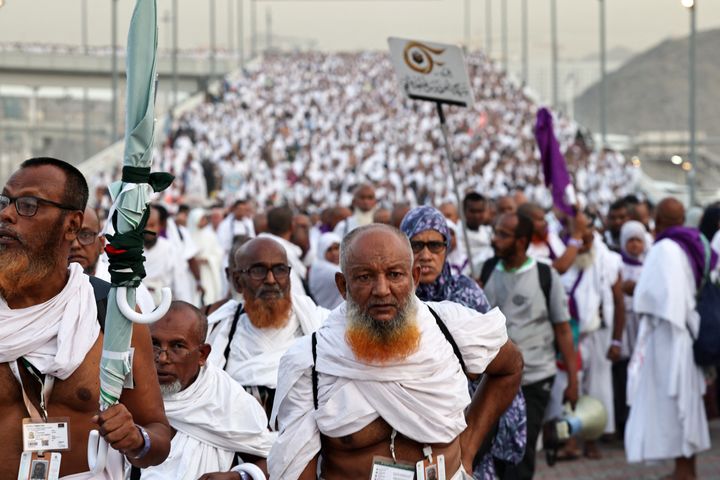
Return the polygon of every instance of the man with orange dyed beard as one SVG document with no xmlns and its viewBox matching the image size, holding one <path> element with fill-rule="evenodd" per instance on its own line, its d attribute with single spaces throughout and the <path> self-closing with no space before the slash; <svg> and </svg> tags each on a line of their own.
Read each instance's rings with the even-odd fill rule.
<svg viewBox="0 0 720 480">
<path fill-rule="evenodd" d="M 247 242 L 236 252 L 230 275 L 233 286 L 242 297 L 243 303 L 231 300 L 215 311 L 209 320 L 212 324 L 208 340 L 212 347 L 209 362 L 222 368 L 260 402 L 269 414 L 272 408 L 280 359 L 296 338 L 315 332 L 330 311 L 316 305 L 308 296 L 291 293 L 290 268 L 285 248 L 274 240 L 266 237 L 260 237 Z"/>
<path fill-rule="evenodd" d="M 507 337 L 504 315 L 496 308 L 486 315 L 450 302 L 422 304 L 414 294 L 420 274 L 419 266 L 413 266 L 413 254 L 406 236 L 391 226 L 374 224 L 355 229 L 344 238 L 341 247 L 341 272 L 336 275 L 337 286 L 347 303 L 335 309 L 317 332 L 296 342 L 281 361 L 271 424 L 280 432 L 268 459 L 271 478 L 294 479 L 315 479 L 319 473 L 324 480 L 356 478 L 445 478 L 453 480 L 469 478 L 474 458 L 491 429 L 518 391 L 523 364 L 521 354 Z M 468 394 L 467 379 L 485 373 L 485 378 L 472 400 Z"/>
</svg>

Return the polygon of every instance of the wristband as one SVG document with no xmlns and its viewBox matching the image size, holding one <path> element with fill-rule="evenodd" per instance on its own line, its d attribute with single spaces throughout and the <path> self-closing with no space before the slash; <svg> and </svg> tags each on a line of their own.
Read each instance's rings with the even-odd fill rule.
<svg viewBox="0 0 720 480">
<path fill-rule="evenodd" d="M 567 243 L 567 245 L 568 247 L 573 246 L 579 249 L 582 245 L 584 243 L 580 240 L 575 238 L 570 238 Z"/>
<path fill-rule="evenodd" d="M 144 443 L 142 449 L 138 455 L 130 457 L 135 460 L 142 459 L 149 451 L 151 447 L 151 440 L 149 435 L 147 431 L 140 425 L 136 425 L 139 431 L 143 438 Z"/>
<path fill-rule="evenodd" d="M 249 463 L 243 463 L 236 466 L 229 471 L 231 471 L 239 474 L 242 480 L 265 480 L 266 478 L 264 474 L 260 468 L 253 464 Z"/>
<path fill-rule="evenodd" d="M 614 339 L 611 342 L 611 346 L 620 348 L 622 347 L 622 343 L 620 340 Z"/>
</svg>

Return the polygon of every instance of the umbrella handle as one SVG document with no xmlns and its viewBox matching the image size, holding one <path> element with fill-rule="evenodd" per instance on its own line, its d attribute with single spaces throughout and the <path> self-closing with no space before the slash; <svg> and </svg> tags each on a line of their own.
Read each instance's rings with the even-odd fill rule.
<svg viewBox="0 0 720 480">
<path fill-rule="evenodd" d="M 241 472 L 246 473 L 254 480 L 266 480 L 265 476 L 261 469 L 255 465 L 251 463 L 243 463 L 236 466 L 231 471 L 239 473 Z"/>
<path fill-rule="evenodd" d="M 103 437 L 101 437 L 98 430 L 91 430 L 89 434 L 87 454 L 88 454 L 88 466 L 94 475 L 98 475 L 105 470 L 107 455 L 109 447 L 107 443 Z"/>
<path fill-rule="evenodd" d="M 123 316 L 134 323 L 147 324 L 155 322 L 164 316 L 169 309 L 172 298 L 172 293 L 169 287 L 162 288 L 162 297 L 160 305 L 154 311 L 146 313 L 138 313 L 127 303 L 127 287 L 117 287 L 116 299 L 118 307 Z"/>
</svg>

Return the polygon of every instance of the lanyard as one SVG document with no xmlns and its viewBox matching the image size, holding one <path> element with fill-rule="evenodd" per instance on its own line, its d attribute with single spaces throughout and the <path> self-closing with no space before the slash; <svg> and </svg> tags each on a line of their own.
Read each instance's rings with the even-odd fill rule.
<svg viewBox="0 0 720 480">
<path fill-rule="evenodd" d="M 42 420 L 46 423 L 48 418 L 47 409 L 47 403 L 54 385 L 54 377 L 50 375 L 45 375 L 43 380 L 40 375 L 32 365 L 28 361 L 23 358 L 22 360 L 27 369 L 30 374 L 40 385 L 40 395 L 39 404 L 41 411 L 39 412 L 30 400 L 24 387 L 17 361 L 10 362 L 10 368 L 20 384 L 26 409 L 33 420 Z"/>
</svg>

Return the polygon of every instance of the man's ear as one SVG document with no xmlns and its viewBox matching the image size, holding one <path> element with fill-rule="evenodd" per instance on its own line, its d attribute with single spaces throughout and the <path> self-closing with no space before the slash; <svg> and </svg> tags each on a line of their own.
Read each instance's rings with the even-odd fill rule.
<svg viewBox="0 0 720 480">
<path fill-rule="evenodd" d="M 421 274 L 421 268 L 419 264 L 414 263 L 412 267 L 412 271 L 411 271 L 415 288 L 416 290 L 419 285 L 420 278 Z"/>
<path fill-rule="evenodd" d="M 71 211 L 66 215 L 65 222 L 66 227 L 65 238 L 70 241 L 75 240 L 80 230 L 81 230 L 84 218 L 84 211 Z"/>
<path fill-rule="evenodd" d="M 199 362 L 200 366 L 204 366 L 207 362 L 208 357 L 212 349 L 210 344 L 204 343 L 198 347 L 198 352 L 200 353 L 200 357 Z"/>
<path fill-rule="evenodd" d="M 339 292 L 343 299 L 347 300 L 347 285 L 346 280 L 344 276 L 340 271 L 335 274 L 335 282 Z"/>
</svg>

